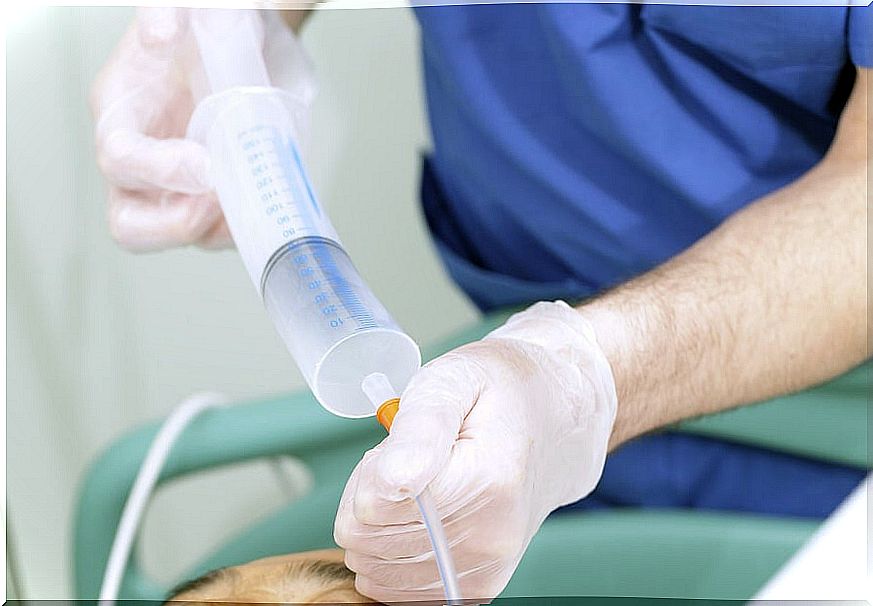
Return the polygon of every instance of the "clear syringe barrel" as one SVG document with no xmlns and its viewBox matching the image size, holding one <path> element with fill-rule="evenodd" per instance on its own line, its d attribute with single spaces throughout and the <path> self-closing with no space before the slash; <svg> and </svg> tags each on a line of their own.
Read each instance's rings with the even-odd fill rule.
<svg viewBox="0 0 873 606">
<path fill-rule="evenodd" d="M 357 273 L 345 251 L 333 240 L 315 237 L 296 240 L 283 247 L 268 267 L 264 282 L 264 301 L 267 310 L 317 398 L 325 408 L 338 415 L 355 418 L 374 415 L 374 409 L 361 388 L 362 381 L 375 371 L 382 373 L 405 387 L 420 365 L 420 352 L 414 341 L 402 331 Z"/>
<path fill-rule="evenodd" d="M 294 96 L 272 87 L 235 87 L 205 98 L 196 108 L 189 125 L 188 136 L 206 145 L 211 161 L 211 176 L 230 230 L 251 279 L 261 295 L 269 315 L 318 401 L 328 410 L 340 416 L 357 418 L 375 414 L 360 385 L 370 373 L 383 372 L 401 391 L 421 364 L 417 344 L 401 330 L 359 275 L 340 244 L 336 232 L 314 194 L 304 170 L 296 141 L 295 122 L 297 107 Z"/>
</svg>

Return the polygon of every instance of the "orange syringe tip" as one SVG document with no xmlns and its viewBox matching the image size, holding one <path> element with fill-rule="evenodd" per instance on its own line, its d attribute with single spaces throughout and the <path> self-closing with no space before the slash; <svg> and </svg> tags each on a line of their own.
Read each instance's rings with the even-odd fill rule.
<svg viewBox="0 0 873 606">
<path fill-rule="evenodd" d="M 381 404 L 377 410 L 376 415 L 377 419 L 382 426 L 389 432 L 394 419 L 399 409 L 400 402 L 400 398 L 392 398 Z"/>
</svg>

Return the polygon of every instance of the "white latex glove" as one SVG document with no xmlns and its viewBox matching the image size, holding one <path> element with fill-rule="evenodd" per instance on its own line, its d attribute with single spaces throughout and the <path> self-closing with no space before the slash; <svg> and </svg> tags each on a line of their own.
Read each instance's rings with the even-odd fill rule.
<svg viewBox="0 0 873 606">
<path fill-rule="evenodd" d="M 142 8 L 96 79 L 91 94 L 91 103 L 96 123 L 96 148 L 98 164 L 108 182 L 110 232 L 116 241 L 129 250 L 147 251 L 192 244 L 207 247 L 225 247 L 233 244 L 217 199 L 208 178 L 209 155 L 201 145 L 183 138 L 197 99 L 207 92 L 205 79 L 189 24 L 192 9 L 174 8 Z M 289 90 L 308 104 L 315 95 L 309 60 L 275 11 L 260 11 L 263 17 L 265 58 L 274 85 Z"/>
<path fill-rule="evenodd" d="M 618 402 L 611 370 L 590 326 L 580 313 L 561 301 L 536 303 L 481 340 L 456 349 L 426 365 L 407 386 L 388 438 L 364 456 L 348 481 L 336 518 L 335 541 L 346 550 L 345 563 L 357 574 L 356 587 L 361 593 L 380 601 L 437 600 L 443 597 L 431 547 L 412 498 L 429 485 L 443 521 L 459 577 L 463 598 L 492 599 L 503 590 L 535 533 L 550 511 L 583 498 L 593 490 L 601 475 Z"/>
</svg>

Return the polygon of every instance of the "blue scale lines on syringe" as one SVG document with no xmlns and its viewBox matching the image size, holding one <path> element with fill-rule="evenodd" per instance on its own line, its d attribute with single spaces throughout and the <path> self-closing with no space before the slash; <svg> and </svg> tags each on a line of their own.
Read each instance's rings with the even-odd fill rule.
<svg viewBox="0 0 873 606">
<path fill-rule="evenodd" d="M 378 326 L 369 310 L 362 303 L 337 266 L 330 249 L 332 245 L 325 241 L 314 240 L 308 243 L 313 249 L 313 256 L 317 258 L 320 269 L 327 283 L 344 308 L 349 314 L 349 318 L 357 323 L 357 330 L 373 328 Z M 285 181 L 291 190 L 291 194 L 295 200 L 307 199 L 318 217 L 322 216 L 312 188 L 303 169 L 301 160 L 296 147 L 290 139 L 283 141 L 276 129 L 271 129 L 273 132 L 270 138 L 277 153 L 280 170 Z M 308 214 L 304 212 L 301 216 L 309 232 L 314 234 L 319 232 Z M 301 177 L 306 192 L 300 191 L 297 176 Z M 289 250 L 295 243 L 289 242 Z M 296 174 L 291 168 L 296 167 Z"/>
</svg>

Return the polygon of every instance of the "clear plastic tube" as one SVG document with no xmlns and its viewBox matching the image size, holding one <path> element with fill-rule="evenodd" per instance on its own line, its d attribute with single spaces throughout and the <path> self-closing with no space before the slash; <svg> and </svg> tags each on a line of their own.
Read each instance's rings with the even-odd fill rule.
<svg viewBox="0 0 873 606">
<path fill-rule="evenodd" d="M 434 501 L 429 489 L 425 488 L 420 495 L 414 498 L 418 506 L 434 552 L 435 557 L 447 602 L 450 606 L 454 606 L 462 604 L 462 599 L 453 560 L 450 552 L 446 535 Z"/>
<path fill-rule="evenodd" d="M 126 502 L 117 528 L 104 574 L 99 596 L 99 606 L 114 606 L 120 590 L 127 564 L 143 514 L 165 463 L 174 445 L 189 423 L 200 414 L 208 409 L 226 405 L 226 398 L 222 395 L 209 392 L 191 396 L 176 408 L 166 420 L 155 437 L 141 466 Z"/>
<path fill-rule="evenodd" d="M 434 499 L 427 487 L 414 499 L 419 509 L 433 549 L 440 577 L 443 584 L 445 596 L 448 604 L 453 606 L 462 604 L 462 599 L 453 560 L 450 552 L 447 538 Z M 399 395 L 392 386 L 388 378 L 383 373 L 372 373 L 361 382 L 361 388 L 376 410 L 387 402 L 398 399 Z"/>
</svg>

